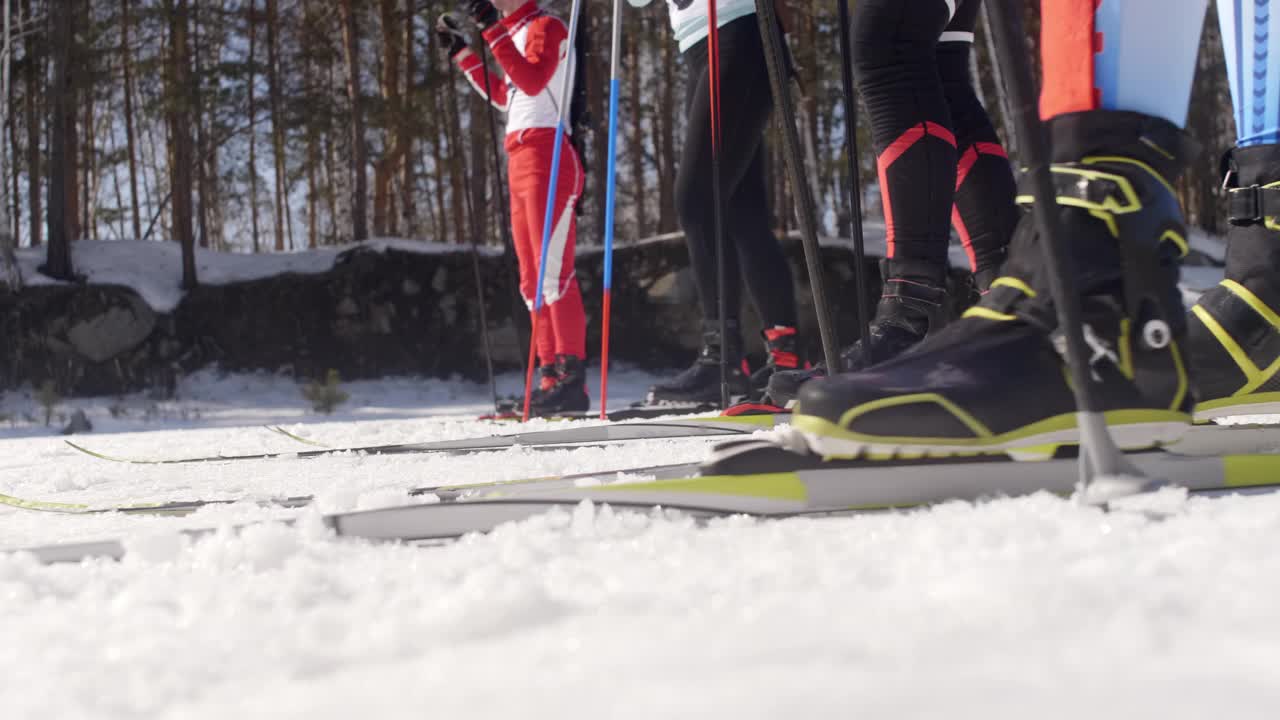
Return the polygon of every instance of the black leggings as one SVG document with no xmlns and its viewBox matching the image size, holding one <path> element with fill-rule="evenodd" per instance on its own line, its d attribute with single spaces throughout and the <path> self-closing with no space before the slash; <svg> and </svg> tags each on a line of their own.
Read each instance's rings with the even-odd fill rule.
<svg viewBox="0 0 1280 720">
<path fill-rule="evenodd" d="M 772 231 L 765 170 L 764 135 L 774 103 L 755 14 L 731 22 L 720 29 L 721 146 L 719 156 L 722 183 L 727 319 L 731 324 L 738 322 L 743 281 L 765 326 L 796 326 L 796 307 L 793 282 L 788 261 Z M 707 49 L 705 40 L 683 53 L 689 75 L 687 101 L 688 123 L 677 183 L 677 208 L 687 243 L 704 317 L 709 323 L 719 319 L 712 182 L 712 154 Z"/>
<path fill-rule="evenodd" d="M 868 110 L 878 162 L 893 276 L 941 279 L 944 268 L 953 220 L 974 271 L 994 271 L 1002 262 L 1018 216 L 1012 170 L 987 113 L 975 94 L 969 67 L 973 33 L 981 0 L 960 0 L 952 18 L 947 0 L 862 0 L 857 4 L 854 31 L 854 61 L 859 91 Z"/>
</svg>

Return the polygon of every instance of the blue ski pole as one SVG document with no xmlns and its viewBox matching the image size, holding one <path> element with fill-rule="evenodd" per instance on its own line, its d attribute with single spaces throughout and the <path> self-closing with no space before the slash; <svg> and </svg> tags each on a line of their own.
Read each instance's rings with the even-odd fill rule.
<svg viewBox="0 0 1280 720">
<path fill-rule="evenodd" d="M 620 66 L 622 27 L 622 0 L 614 0 L 611 51 L 609 123 L 608 128 L 608 155 L 604 250 L 601 369 L 601 386 L 600 401 L 601 419 L 607 419 L 608 382 L 611 314 L 611 291 L 613 268 L 613 250 L 615 231 L 617 136 L 617 126 L 620 92 Z"/>
<path fill-rule="evenodd" d="M 562 152 L 569 116 L 570 100 L 574 74 L 577 69 L 574 65 L 575 52 L 572 45 L 566 55 L 569 70 L 565 73 L 561 96 L 559 116 L 556 131 L 546 208 L 535 298 L 531 323 L 532 329 L 530 341 L 529 361 L 526 372 L 526 384 L 522 420 L 527 422 L 529 418 L 532 387 L 540 316 L 544 298 L 543 287 L 550 243 L 554 227 L 555 203 Z M 569 32 L 570 44 L 576 40 L 582 0 L 574 0 L 572 5 Z"/>
</svg>

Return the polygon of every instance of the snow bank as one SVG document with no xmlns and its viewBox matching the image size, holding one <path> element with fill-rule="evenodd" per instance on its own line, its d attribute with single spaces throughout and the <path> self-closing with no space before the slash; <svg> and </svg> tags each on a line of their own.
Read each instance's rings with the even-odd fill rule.
<svg viewBox="0 0 1280 720">
<path fill-rule="evenodd" d="M 127 286 L 135 290 L 157 312 L 169 312 L 176 308 L 182 297 L 181 281 L 182 271 L 180 245 L 170 242 L 109 241 L 83 241 L 72 244 L 74 269 L 91 283 Z M 377 239 L 361 244 L 351 244 L 297 252 L 252 254 L 218 252 L 196 248 L 197 275 L 202 284 L 219 285 L 255 280 L 288 273 L 319 274 L 329 271 L 340 254 L 357 247 L 380 251 L 391 249 L 422 254 L 436 254 L 452 252 L 470 252 L 470 247 L 396 239 Z M 51 285 L 59 282 L 38 273 L 37 268 L 45 262 L 45 248 L 24 248 L 16 252 L 26 285 Z M 486 254 L 499 255 L 501 249 L 485 248 Z"/>
</svg>

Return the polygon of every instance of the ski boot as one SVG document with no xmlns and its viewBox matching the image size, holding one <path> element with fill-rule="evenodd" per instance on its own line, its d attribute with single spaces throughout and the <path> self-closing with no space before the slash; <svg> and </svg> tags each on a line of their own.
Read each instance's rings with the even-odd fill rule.
<svg viewBox="0 0 1280 720">
<path fill-rule="evenodd" d="M 1188 353 L 1198 402 L 1194 418 L 1199 422 L 1239 415 L 1280 413 L 1280 144 L 1236 148 L 1227 155 L 1231 229 L 1227 235 L 1226 280 L 1206 293 L 1191 310 L 1188 339 Z"/>
<path fill-rule="evenodd" d="M 795 328 L 786 326 L 776 326 L 761 333 L 764 340 L 767 353 L 767 362 L 749 376 L 748 380 L 749 392 L 742 401 L 726 409 L 723 414 L 727 416 L 770 414 L 789 412 L 786 408 L 773 403 L 768 393 L 768 388 L 771 378 L 781 373 L 801 372 L 798 335 Z"/>
<path fill-rule="evenodd" d="M 555 363 L 542 365 L 538 368 L 537 375 L 538 384 L 533 389 L 530 394 L 530 399 L 531 405 L 535 405 L 539 403 L 544 395 L 556 385 L 560 377 Z"/>
<path fill-rule="evenodd" d="M 1179 261 L 1187 252 L 1183 219 L 1171 183 L 1195 152 L 1189 136 L 1167 121 L 1127 111 L 1092 111 L 1055 117 L 1050 123 L 1057 211 L 1074 257 L 1085 335 L 1092 352 L 1090 370 L 1118 445 L 1131 450 L 1176 442 L 1190 425 L 1191 396 L 1180 343 L 1185 331 L 1185 315 L 1177 285 Z M 907 458 L 1003 453 L 1024 459 L 1051 458 L 1061 446 L 1079 444 L 1076 412 L 1037 226 L 1028 212 L 1014 235 L 1008 262 L 980 304 L 906 354 L 868 370 L 807 384 L 800 390 L 793 424 L 809 448 L 823 457 Z"/>
<path fill-rule="evenodd" d="M 566 355 L 557 355 L 554 368 L 555 380 L 549 387 L 544 385 L 538 397 L 531 401 L 530 414 L 539 417 L 551 417 L 571 413 L 587 412 L 591 404 L 585 388 L 586 377 L 585 364 L 582 358 Z M 548 377 L 544 373 L 543 382 Z"/>
<path fill-rule="evenodd" d="M 943 307 L 946 296 L 944 271 L 907 274 L 898 270 L 892 260 L 883 260 L 880 266 L 884 279 L 882 296 L 870 325 L 867 342 L 861 340 L 841 351 L 839 372 L 854 372 L 896 357 L 916 345 L 932 332 L 937 331 L 945 322 Z M 801 386 L 809 380 L 826 377 L 828 373 L 823 365 L 814 368 L 775 373 L 769 380 L 767 395 L 772 404 L 786 408 L 793 406 Z"/>
<path fill-rule="evenodd" d="M 650 388 L 646 401 L 648 405 L 692 406 L 719 403 L 721 399 L 721 381 L 720 360 L 722 351 L 728 360 L 727 380 L 731 398 L 743 396 L 749 392 L 749 381 L 742 369 L 742 346 L 737 323 L 728 323 L 729 336 L 727 342 L 721 341 L 717 320 L 704 323 L 703 344 L 698 357 L 690 367 L 670 380 L 657 383 Z"/>
</svg>

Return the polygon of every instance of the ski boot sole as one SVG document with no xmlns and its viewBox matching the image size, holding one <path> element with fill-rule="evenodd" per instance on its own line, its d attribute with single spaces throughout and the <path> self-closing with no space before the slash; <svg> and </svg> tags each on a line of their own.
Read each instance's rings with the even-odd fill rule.
<svg viewBox="0 0 1280 720">
<path fill-rule="evenodd" d="M 1260 415 L 1280 415 L 1280 392 L 1268 392 L 1251 394 L 1200 402 L 1195 406 L 1194 421 L 1199 424 L 1227 418 Z"/>
<path fill-rule="evenodd" d="M 852 432 L 819 417 L 800 415 L 793 416 L 792 426 L 802 437 L 810 452 L 831 459 L 895 460 L 970 457 L 986 455 L 1006 455 L 1016 460 L 1047 460 L 1057 456 L 1061 448 L 1079 445 L 1079 434 L 1074 413 L 1050 418 L 1010 432 L 965 439 L 939 438 L 883 437 Z M 1164 410 L 1122 410 L 1105 413 L 1115 442 L 1122 450 L 1138 450 L 1171 445 L 1180 440 L 1191 427 L 1191 417 L 1187 414 Z"/>
</svg>

